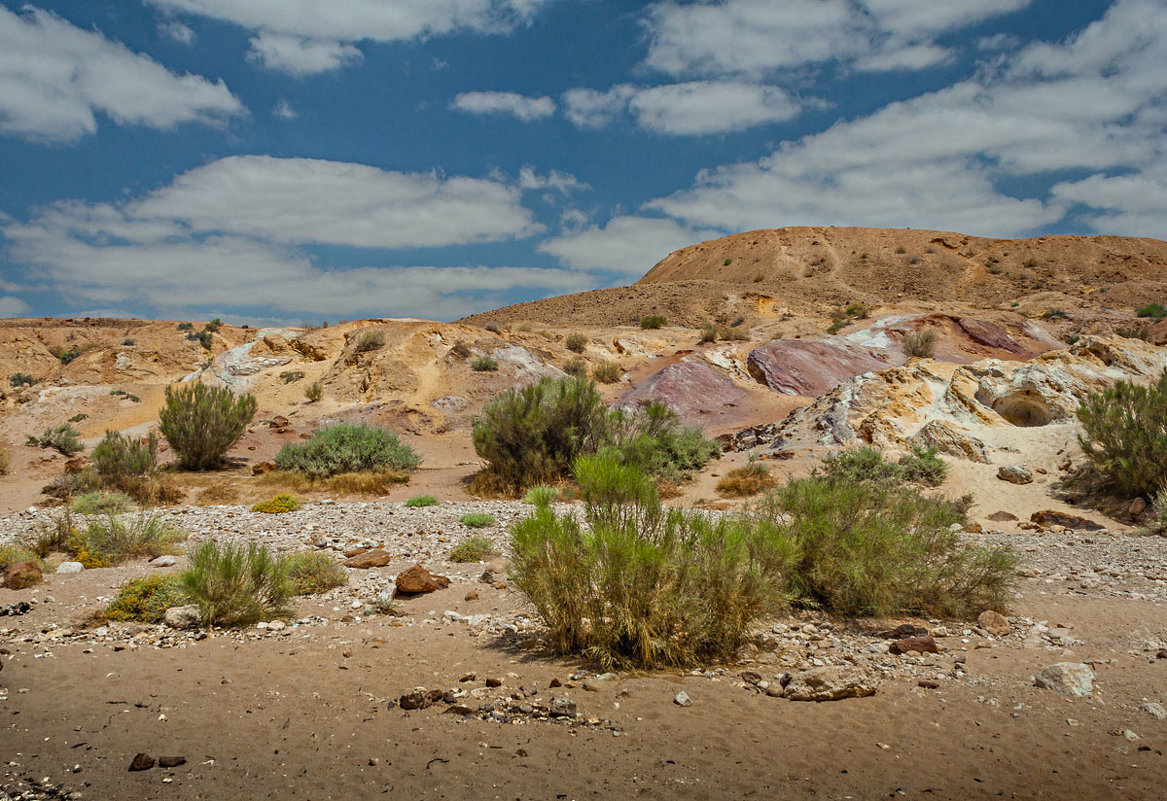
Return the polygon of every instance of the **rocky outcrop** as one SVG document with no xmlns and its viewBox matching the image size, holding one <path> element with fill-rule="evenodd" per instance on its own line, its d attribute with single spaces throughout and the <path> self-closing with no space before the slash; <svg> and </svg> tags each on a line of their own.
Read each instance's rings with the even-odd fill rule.
<svg viewBox="0 0 1167 801">
<path fill-rule="evenodd" d="M 940 420 L 931 420 L 910 438 L 909 445 L 923 449 L 934 449 L 936 452 L 979 463 L 989 463 L 985 443 L 966 431 L 948 422 Z"/>
<path fill-rule="evenodd" d="M 720 375 L 712 368 L 698 362 L 683 360 L 660 369 L 638 386 L 626 393 L 618 402 L 621 407 L 634 408 L 647 402 L 659 402 L 669 407 L 688 424 L 707 424 L 710 418 L 728 410 L 745 398 L 747 393 L 732 382 Z"/>
<path fill-rule="evenodd" d="M 869 349 L 840 339 L 828 341 L 773 340 L 750 351 L 747 364 L 750 374 L 758 381 L 774 391 L 784 394 L 817 397 L 826 394 L 850 378 L 870 371 L 884 369 L 890 365 L 890 361 L 879 357 Z"/>
</svg>

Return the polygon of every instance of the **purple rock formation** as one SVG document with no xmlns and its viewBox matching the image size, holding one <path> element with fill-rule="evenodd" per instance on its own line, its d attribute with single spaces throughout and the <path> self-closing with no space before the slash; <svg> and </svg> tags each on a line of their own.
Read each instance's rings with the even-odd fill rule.
<svg viewBox="0 0 1167 801">
<path fill-rule="evenodd" d="M 848 379 L 864 373 L 889 367 L 890 363 L 874 355 L 869 349 L 842 341 L 836 342 L 793 340 L 775 340 L 753 349 L 748 358 L 748 369 L 754 378 L 776 392 L 796 396 L 819 397 L 826 394 Z"/>
<path fill-rule="evenodd" d="M 665 367 L 648 377 L 643 383 L 627 392 L 620 400 L 619 405 L 628 408 L 655 401 L 666 405 L 679 415 L 687 424 L 707 423 L 709 417 L 726 411 L 743 400 L 747 393 L 706 365 L 697 362 L 681 361 Z"/>
</svg>

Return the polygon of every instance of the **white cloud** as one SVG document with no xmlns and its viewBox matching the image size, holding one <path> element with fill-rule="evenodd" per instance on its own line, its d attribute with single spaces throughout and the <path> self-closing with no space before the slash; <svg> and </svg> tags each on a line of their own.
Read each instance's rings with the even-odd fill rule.
<svg viewBox="0 0 1167 801">
<path fill-rule="evenodd" d="M 262 157 L 234 157 L 188 171 L 163 188 L 120 204 L 60 202 L 38 211 L 28 222 L 0 219 L 0 231 L 7 243 L 6 256 L 42 289 L 54 288 L 78 307 L 145 305 L 155 310 L 204 308 L 239 309 L 267 308 L 289 314 L 330 315 L 415 315 L 448 318 L 479 311 L 501 301 L 507 291 L 531 287 L 564 293 L 594 286 L 594 277 L 570 270 L 517 267 L 379 267 L 329 268 L 302 248 L 320 244 L 388 249 L 445 245 L 516 238 L 540 230 L 521 203 L 522 188 L 509 181 L 388 172 L 357 164 Z M 532 169 L 527 179 L 544 187 L 573 184 L 569 175 L 536 176 Z"/>
<path fill-rule="evenodd" d="M 936 35 L 1026 7 L 1032 0 L 786 0 L 723 0 L 719 2 L 692 3 L 660 2 L 650 7 L 644 21 L 651 42 L 645 64 L 666 74 L 711 76 L 758 75 L 837 60 L 855 65 L 859 70 L 922 69 L 950 58 L 949 52 L 932 41 Z"/>
<path fill-rule="evenodd" d="M 31 7 L 21 16 L 0 6 L 0 132 L 51 142 L 70 142 L 97 131 L 97 113 L 105 114 L 117 124 L 169 129 L 186 122 L 218 124 L 245 111 L 242 105 L 221 80 L 214 83 L 198 75 L 176 75 L 145 55 L 137 54 L 97 32 L 81 30 L 53 14 Z"/>
<path fill-rule="evenodd" d="M 180 44 L 190 46 L 196 41 L 196 35 L 193 29 L 186 25 L 177 21 L 172 20 L 163 22 L 159 26 L 159 32 L 164 36 Z"/>
<path fill-rule="evenodd" d="M 549 189 L 562 195 L 566 195 L 577 190 L 591 189 L 588 184 L 580 181 L 573 175 L 553 170 L 546 175 L 538 175 L 532 166 L 528 165 L 521 168 L 518 178 L 518 187 L 524 191 Z"/>
<path fill-rule="evenodd" d="M 620 216 L 612 219 L 604 226 L 591 226 L 545 241 L 539 245 L 539 250 L 556 256 L 560 262 L 578 270 L 600 270 L 638 276 L 644 274 L 657 262 L 673 251 L 697 241 L 714 238 L 722 235 L 720 231 L 691 229 L 673 220 L 640 216 Z"/>
<path fill-rule="evenodd" d="M 786 144 L 760 160 L 701 172 L 691 188 L 646 204 L 647 209 L 667 214 L 691 226 L 712 226 L 731 230 L 801 224 L 933 227 L 996 235 L 1015 235 L 1062 219 L 1073 202 L 1097 207 L 1082 217 L 1105 229 L 1154 235 L 1164 234 L 1167 205 L 1163 200 L 1167 177 L 1158 165 L 1164 163 L 1167 79 L 1167 9 L 1166 0 L 1119 0 L 1100 20 L 1066 43 L 1030 45 L 972 80 L 886 107 L 874 114 Z M 1094 176 L 1059 184 L 1047 199 L 1017 198 L 998 188 L 1001 180 L 1039 175 L 1058 170 L 1089 170 Z"/>
<path fill-rule="evenodd" d="M 602 128 L 624 113 L 630 113 L 642 129 L 666 135 L 701 135 L 733 132 L 763 124 L 787 120 L 797 115 L 800 110 L 799 102 L 779 87 L 733 81 L 697 81 L 648 87 L 617 85 L 604 92 L 588 89 L 572 89 L 563 94 L 565 114 L 578 127 Z"/>
<path fill-rule="evenodd" d="M 278 33 L 263 32 L 250 39 L 251 48 L 247 55 L 248 60 L 260 62 L 264 67 L 299 77 L 335 70 L 360 63 L 363 59 L 361 51 L 353 45 L 335 41 L 318 39 Z"/>
<path fill-rule="evenodd" d="M 451 108 L 472 114 L 492 114 L 511 115 L 524 122 L 549 117 L 555 113 L 556 105 L 553 99 L 547 96 L 537 97 L 530 97 L 511 92 L 483 91 L 460 93 L 451 104 Z"/>
<path fill-rule="evenodd" d="M 280 99 L 277 103 L 272 112 L 273 116 L 281 119 L 290 120 L 298 118 L 299 114 L 286 99 Z"/>
<path fill-rule="evenodd" d="M 19 298 L 10 296 L 0 296 L 0 318 L 17 317 L 26 316 L 31 310 L 28 304 Z"/>
<path fill-rule="evenodd" d="M 253 52 L 267 67 L 301 75 L 337 69 L 358 62 L 360 53 L 354 45 L 361 41 L 390 42 L 458 32 L 502 33 L 530 20 L 548 0 L 331 0 L 325 3 L 318 0 L 148 0 L 166 12 L 204 16 L 232 23 L 257 33 L 252 42 Z"/>
</svg>

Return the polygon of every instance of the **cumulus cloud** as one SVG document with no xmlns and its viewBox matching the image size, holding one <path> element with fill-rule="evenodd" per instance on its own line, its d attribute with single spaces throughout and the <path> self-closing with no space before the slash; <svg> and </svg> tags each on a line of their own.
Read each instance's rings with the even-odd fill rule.
<svg viewBox="0 0 1167 801">
<path fill-rule="evenodd" d="M 180 44 L 190 46 L 196 41 L 196 35 L 193 29 L 186 25 L 177 21 L 172 20 L 163 22 L 159 26 L 159 32 L 164 36 Z"/>
<path fill-rule="evenodd" d="M 633 276 L 643 275 L 653 265 L 673 251 L 697 241 L 714 238 L 721 235 L 720 231 L 695 229 L 668 219 L 632 215 L 615 217 L 603 226 L 587 226 L 546 241 L 539 245 L 539 250 L 556 256 L 560 262 L 578 270 L 599 270 Z"/>
<path fill-rule="evenodd" d="M 732 81 L 696 81 L 647 87 L 618 85 L 604 91 L 580 88 L 566 91 L 563 96 L 566 117 L 580 128 L 597 128 L 605 126 L 625 113 L 631 114 L 640 129 L 667 135 L 701 135 L 733 132 L 764 124 L 790 119 L 800 112 L 800 103 L 779 87 Z"/>
<path fill-rule="evenodd" d="M 26 302 L 19 298 L 11 296 L 0 296 L 0 316 L 1 318 L 26 316 L 31 310 L 29 306 Z"/>
<path fill-rule="evenodd" d="M 723 0 L 719 2 L 691 3 L 661 2 L 650 7 L 644 21 L 651 43 L 645 64 L 670 75 L 705 76 L 761 75 L 786 69 L 835 61 L 850 63 L 860 70 L 921 69 L 948 59 L 951 53 L 934 42 L 936 35 L 1026 7 L 1033 0 L 926 0 L 786 0 L 780 4 L 767 0 Z"/>
<path fill-rule="evenodd" d="M 299 114 L 286 99 L 280 99 L 273 109 L 272 114 L 276 117 L 281 119 L 290 120 L 298 118 Z"/>
<path fill-rule="evenodd" d="M 361 41 L 390 42 L 458 32 L 503 33 L 530 20 L 548 0 L 331 0 L 325 3 L 318 0 L 147 0 L 167 13 L 198 15 L 232 23 L 255 32 L 252 54 L 267 67 L 301 75 L 338 69 L 360 61 L 360 53 L 354 45 Z"/>
<path fill-rule="evenodd" d="M 310 249 L 319 245 L 390 250 L 515 239 L 541 230 L 521 202 L 523 189 L 514 181 L 389 172 L 359 164 L 249 156 L 223 159 L 178 175 L 171 183 L 145 195 L 118 203 L 58 202 L 38 211 L 28 220 L 0 219 L 7 258 L 41 286 L 54 288 L 77 306 L 125 306 L 141 303 L 155 310 L 186 308 L 265 309 L 296 314 L 459 316 L 488 307 L 509 290 L 537 288 L 563 293 L 593 286 L 591 276 L 569 270 L 516 267 L 337 267 L 325 264 Z M 536 178 L 532 170 L 531 179 L 547 187 L 564 176 Z"/>
<path fill-rule="evenodd" d="M 99 112 L 119 125 L 138 125 L 167 130 L 183 123 L 221 124 L 228 118 L 245 113 L 242 105 L 221 80 L 214 82 L 200 76 L 174 74 L 147 56 L 135 53 L 95 31 L 85 31 L 50 13 L 30 7 L 21 15 L 0 7 L 0 132 L 35 140 L 62 143 L 74 141 L 97 130 Z"/>
<path fill-rule="evenodd" d="M 1080 212 L 1085 220 L 1107 230 L 1162 236 L 1166 218 L 1163 128 L 1166 119 L 1167 75 L 1158 65 L 1167 62 L 1167 3 L 1162 0 L 1120 0 L 1099 20 L 1065 43 L 1030 45 L 974 79 L 883 108 L 876 113 L 785 144 L 761 160 L 702 171 L 690 188 L 648 203 L 646 208 L 675 217 L 688 225 L 737 229 L 792 224 L 842 224 L 944 228 L 998 235 L 1018 234 L 1061 220 L 1074 203 L 1092 205 L 1102 211 Z M 1015 197 L 1000 188 L 1003 181 L 1063 170 L 1089 171 L 1092 176 L 1060 183 L 1047 198 Z"/>
<path fill-rule="evenodd" d="M 451 104 L 451 108 L 468 113 L 483 115 L 511 115 L 524 122 L 548 117 L 554 114 L 556 109 L 555 101 L 548 96 L 530 97 L 511 92 L 485 91 L 459 93 Z"/>
</svg>

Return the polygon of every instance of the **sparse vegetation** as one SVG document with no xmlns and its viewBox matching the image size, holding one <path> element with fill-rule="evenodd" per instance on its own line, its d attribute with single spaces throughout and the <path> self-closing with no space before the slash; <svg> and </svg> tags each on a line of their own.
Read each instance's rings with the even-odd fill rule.
<svg viewBox="0 0 1167 801">
<path fill-rule="evenodd" d="M 733 260 L 731 257 L 726 257 L 723 263 L 723 266 L 728 266 L 732 264 Z"/>
<path fill-rule="evenodd" d="M 82 515 L 118 515 L 126 512 L 132 504 L 132 499 L 122 492 L 106 490 L 98 490 L 78 496 L 70 503 L 70 507 L 73 512 Z"/>
<path fill-rule="evenodd" d="M 705 344 L 714 342 L 718 340 L 729 341 L 743 341 L 749 339 L 749 331 L 739 327 L 742 321 L 738 320 L 735 325 L 729 326 L 706 323 L 697 344 Z"/>
<path fill-rule="evenodd" d="M 1119 336 L 1126 338 L 1147 341 L 1150 339 L 1150 325 L 1143 324 L 1120 325 L 1115 327 L 1115 333 Z"/>
<path fill-rule="evenodd" d="M 124 338 L 121 343 L 124 346 L 133 346 L 136 344 L 134 339 L 130 338 Z"/>
<path fill-rule="evenodd" d="M 293 595 L 316 595 L 347 584 L 349 578 L 344 568 L 327 554 L 317 551 L 300 551 L 283 556 L 280 561 L 287 574 Z"/>
<path fill-rule="evenodd" d="M 770 472 L 768 468 L 760 463 L 755 462 L 732 470 L 719 480 L 716 486 L 716 491 L 721 494 L 732 497 L 749 497 L 776 486 L 778 482 Z"/>
<path fill-rule="evenodd" d="M 253 395 L 247 394 L 237 397 L 227 387 L 212 387 L 197 382 L 176 388 L 172 386 L 166 389 L 164 406 L 159 415 L 159 423 L 162 433 L 178 455 L 180 465 L 187 470 L 204 470 L 218 468 L 224 464 L 227 451 L 241 436 L 254 417 L 258 403 Z"/>
<path fill-rule="evenodd" d="M 611 384 L 619 382 L 623 375 L 623 371 L 619 364 L 612 360 L 605 360 L 592 367 L 592 379 L 598 383 L 605 384 Z"/>
<path fill-rule="evenodd" d="M 279 514 L 291 512 L 300 508 L 300 502 L 295 496 L 281 493 L 269 499 L 255 503 L 251 508 L 252 512 L 272 514 Z"/>
<path fill-rule="evenodd" d="M 141 399 L 137 396 L 122 389 L 114 389 L 108 393 L 112 396 L 123 398 L 131 401 L 135 403 L 139 403 Z"/>
<path fill-rule="evenodd" d="M 353 352 L 359 354 L 370 352 L 377 350 L 384 346 L 385 342 L 385 337 L 384 332 L 378 329 L 364 329 L 354 337 Z"/>
<path fill-rule="evenodd" d="M 161 622 L 168 608 L 185 604 L 187 599 L 182 589 L 178 576 L 157 574 L 127 580 L 119 587 L 114 599 L 104 611 L 105 618 L 112 621 L 133 622 L 156 624 Z"/>
<path fill-rule="evenodd" d="M 10 467 L 10 457 L 8 452 L 5 448 L 0 448 L 0 475 L 7 475 Z"/>
<path fill-rule="evenodd" d="M 646 315 L 641 318 L 639 322 L 641 329 L 652 330 L 663 328 L 667 324 L 667 320 L 664 316 L 658 315 Z"/>
<path fill-rule="evenodd" d="M 1136 315 L 1141 318 L 1149 318 L 1157 322 L 1167 317 L 1167 307 L 1159 303 L 1153 303 L 1143 306 L 1136 310 Z"/>
<path fill-rule="evenodd" d="M 193 331 L 194 327 L 192 323 L 188 322 L 180 322 L 177 326 L 177 330 L 182 331 Z"/>
<path fill-rule="evenodd" d="M 759 273 L 753 277 L 753 283 L 760 283 L 764 281 L 765 277 L 763 274 Z"/>
<path fill-rule="evenodd" d="M 439 505 L 439 501 L 434 496 L 426 495 L 420 495 L 409 499 L 403 504 L 410 508 L 421 508 Z"/>
<path fill-rule="evenodd" d="M 380 427 L 342 423 L 319 430 L 307 442 L 285 445 L 274 459 L 278 470 L 298 473 L 310 479 L 323 479 L 347 473 L 398 471 L 410 472 L 420 465 L 420 457 L 391 431 Z"/>
<path fill-rule="evenodd" d="M 71 457 L 84 450 L 84 446 L 80 441 L 80 433 L 67 423 L 50 429 L 45 429 L 40 436 L 29 435 L 26 439 L 26 445 L 47 449 L 53 449 L 67 457 Z"/>
<path fill-rule="evenodd" d="M 522 501 L 528 505 L 545 506 L 551 503 L 559 496 L 559 492 L 556 488 L 547 486 L 536 486 L 528 490 Z"/>
<path fill-rule="evenodd" d="M 63 543 L 65 549 L 87 568 L 108 567 L 136 558 L 152 558 L 177 551 L 176 544 L 187 539 L 187 534 L 156 515 L 143 514 L 131 517 L 108 514 L 103 518 L 91 519 L 84 531 L 73 534 Z"/>
<path fill-rule="evenodd" d="M 18 372 L 9 375 L 9 383 L 11 387 L 18 388 L 24 386 L 31 386 L 38 382 L 32 375 L 26 373 Z"/>
<path fill-rule="evenodd" d="M 1089 394 L 1078 407 L 1077 416 L 1084 430 L 1078 439 L 1085 454 L 1117 489 L 1130 495 L 1151 495 L 1167 485 L 1167 370 L 1155 383 L 1146 387 L 1123 381 L 1101 392 Z"/>
<path fill-rule="evenodd" d="M 470 365 L 472 370 L 476 372 L 496 372 L 499 368 L 499 364 L 497 360 L 487 355 L 482 355 L 471 361 Z"/>
<path fill-rule="evenodd" d="M 483 536 L 473 536 L 464 540 L 451 550 L 450 561 L 457 563 L 469 563 L 486 561 L 496 555 L 496 550 L 491 540 Z"/>
<path fill-rule="evenodd" d="M 43 572 L 47 571 L 47 567 L 43 561 L 42 556 L 25 545 L 18 543 L 0 544 L 0 573 L 13 564 L 24 562 L 31 562 L 37 565 Z"/>
<path fill-rule="evenodd" d="M 816 471 L 816 475 L 821 475 L 831 480 L 852 483 L 879 483 L 899 485 L 905 482 L 930 486 L 939 486 L 945 480 L 948 465 L 938 457 L 934 449 L 913 448 L 912 453 L 902 456 L 897 464 L 886 461 L 878 449 L 871 447 L 863 447 L 838 452 L 827 457 Z"/>
<path fill-rule="evenodd" d="M 472 528 L 484 528 L 494 526 L 497 521 L 493 515 L 486 513 L 467 513 L 461 516 L 461 523 L 466 526 Z"/>
<path fill-rule="evenodd" d="M 108 431 L 92 453 L 93 466 L 99 482 L 103 487 L 126 493 L 140 502 L 146 503 L 153 500 L 158 486 L 156 461 L 158 437 L 152 430 L 144 441 L 126 436 L 114 431 Z"/>
<path fill-rule="evenodd" d="M 563 368 L 563 372 L 572 377 L 586 377 L 588 369 L 587 362 L 581 358 L 576 358 L 567 362 Z"/>
<path fill-rule="evenodd" d="M 905 355 L 915 358 L 934 358 L 935 348 L 939 333 L 934 329 L 927 329 L 919 331 L 911 332 L 905 335 L 902 341 L 902 347 Z"/>
<path fill-rule="evenodd" d="M 864 303 L 854 303 L 847 306 L 845 310 L 846 314 L 850 317 L 860 319 L 865 319 L 870 317 L 870 310 Z"/>
<path fill-rule="evenodd" d="M 459 359 L 467 359 L 471 354 L 471 349 L 464 341 L 457 341 L 451 347 L 449 353 Z"/>
<path fill-rule="evenodd" d="M 578 353 L 583 353 L 589 341 L 588 337 L 579 333 L 569 333 L 565 339 L 565 347 L 569 350 Z"/>
<path fill-rule="evenodd" d="M 204 624 L 231 627 L 248 625 L 286 613 L 294 589 L 286 562 L 275 558 L 266 548 L 253 544 L 246 546 L 204 541 L 189 554 L 190 566 L 180 574 L 181 587 L 190 600 L 199 606 Z"/>
<path fill-rule="evenodd" d="M 501 330 L 500 326 L 496 323 L 492 322 L 488 322 L 482 327 L 486 330 L 497 335 L 501 334 Z"/>
<path fill-rule="evenodd" d="M 307 403 L 316 403 L 323 399 L 323 387 L 320 381 L 316 381 L 305 387 L 304 396 Z"/>
</svg>

